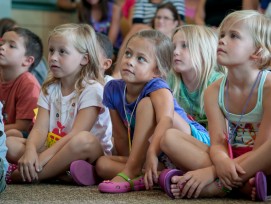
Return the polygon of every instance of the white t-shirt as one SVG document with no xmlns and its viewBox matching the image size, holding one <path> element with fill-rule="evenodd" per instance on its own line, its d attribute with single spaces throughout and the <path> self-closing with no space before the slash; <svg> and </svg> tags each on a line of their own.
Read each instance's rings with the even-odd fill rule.
<svg viewBox="0 0 271 204">
<path fill-rule="evenodd" d="M 107 108 L 103 106 L 102 102 L 103 96 L 103 86 L 97 82 L 91 79 L 90 84 L 86 84 L 85 88 L 78 98 L 78 96 L 75 91 L 69 95 L 65 96 L 62 96 L 60 83 L 56 84 L 53 84 L 48 87 L 48 95 L 45 96 L 41 91 L 41 93 L 38 101 L 38 105 L 50 111 L 50 115 L 49 132 L 54 132 L 67 134 L 71 131 L 74 121 L 79 110 L 89 107 L 93 106 L 97 107 L 101 107 L 100 112 L 96 121 L 94 125 L 91 130 L 91 133 L 95 135 L 99 140 L 104 150 L 104 154 L 111 155 L 111 151 L 113 146 L 111 141 L 112 133 L 112 125 L 109 112 Z"/>
</svg>

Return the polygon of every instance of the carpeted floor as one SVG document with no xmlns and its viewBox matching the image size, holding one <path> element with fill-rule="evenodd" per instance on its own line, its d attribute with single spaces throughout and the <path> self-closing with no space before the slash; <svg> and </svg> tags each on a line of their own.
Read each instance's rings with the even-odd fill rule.
<svg viewBox="0 0 271 204">
<path fill-rule="evenodd" d="M 234 204 L 257 203 L 251 201 L 235 199 L 195 199 L 173 200 L 166 196 L 160 189 L 156 189 L 151 191 L 147 191 L 133 192 L 122 194 L 102 194 L 97 190 L 97 186 L 89 187 L 81 187 L 69 185 L 49 184 L 35 184 L 31 185 L 9 185 L 5 191 L 0 195 L 0 203 L 10 204 L 11 203 L 57 203 L 94 203 L 117 204 L 126 204 L 124 203 L 133 204 L 145 203 L 148 204 L 172 204 L 170 203 L 195 204 L 216 203 L 220 204 L 225 203 L 230 204 Z"/>
</svg>

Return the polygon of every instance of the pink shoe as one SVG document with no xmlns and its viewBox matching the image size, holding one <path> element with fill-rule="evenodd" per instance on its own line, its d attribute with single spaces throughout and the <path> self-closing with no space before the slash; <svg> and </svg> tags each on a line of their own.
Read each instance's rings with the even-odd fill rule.
<svg viewBox="0 0 271 204">
<path fill-rule="evenodd" d="M 180 170 L 176 169 L 165 169 L 160 173 L 158 181 L 159 179 L 159 184 L 163 191 L 165 191 L 168 196 L 174 199 L 174 197 L 171 191 L 171 178 L 174 176 L 180 176 L 184 174 L 184 172 Z"/>
<path fill-rule="evenodd" d="M 138 191 L 147 189 L 145 187 L 144 180 L 143 176 L 140 176 L 134 179 L 130 179 L 128 176 L 123 173 L 120 173 L 116 175 L 119 176 L 126 180 L 126 182 L 121 182 L 103 181 L 103 182 L 99 184 L 98 188 L 100 192 L 109 193 L 124 193 L 132 191 Z"/>
<path fill-rule="evenodd" d="M 8 184 L 12 184 L 12 181 L 11 176 L 14 171 L 18 168 L 18 165 L 16 164 L 9 163 L 8 169 L 6 175 L 6 183 Z"/>
<path fill-rule="evenodd" d="M 96 184 L 96 175 L 94 166 L 83 160 L 75 160 L 77 161 L 73 161 L 70 166 L 70 173 L 73 179 L 78 185 L 85 186 L 90 186 Z"/>
</svg>

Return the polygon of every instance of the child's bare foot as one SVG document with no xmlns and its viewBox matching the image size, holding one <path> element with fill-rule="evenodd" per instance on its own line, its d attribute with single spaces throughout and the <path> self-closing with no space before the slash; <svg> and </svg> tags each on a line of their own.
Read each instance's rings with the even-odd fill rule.
<svg viewBox="0 0 271 204">
<path fill-rule="evenodd" d="M 256 200 L 265 201 L 267 198 L 267 182 L 265 174 L 262 172 L 257 172 L 255 176 L 255 177 L 250 178 L 240 190 L 247 198 L 252 198 L 250 199 L 254 201 Z"/>
<path fill-rule="evenodd" d="M 230 191 L 230 190 L 222 186 L 222 185 L 219 180 L 220 179 L 216 179 L 215 181 L 206 186 L 205 187 L 201 192 L 200 195 L 200 197 L 225 197 Z"/>
<path fill-rule="evenodd" d="M 213 171 L 209 168 L 203 168 L 205 169 L 201 169 L 193 171 L 188 172 L 182 176 L 173 176 L 171 179 L 172 184 L 171 185 L 171 192 L 175 198 L 185 198 L 183 197 L 190 198 L 205 197 L 224 196 L 226 193 L 222 190 L 224 189 L 218 181 L 213 181 L 215 180 Z"/>
</svg>

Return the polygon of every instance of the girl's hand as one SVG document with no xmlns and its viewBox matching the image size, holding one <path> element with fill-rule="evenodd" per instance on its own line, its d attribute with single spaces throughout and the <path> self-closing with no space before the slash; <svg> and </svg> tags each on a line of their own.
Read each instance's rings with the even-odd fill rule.
<svg viewBox="0 0 271 204">
<path fill-rule="evenodd" d="M 190 171 L 186 173 L 182 176 L 179 179 L 177 185 L 180 188 L 181 192 L 180 197 L 181 195 L 181 198 L 187 197 L 185 198 L 192 198 L 190 197 L 197 198 L 200 194 L 200 193 L 204 187 L 213 182 L 215 178 L 213 174 L 209 172 L 212 172 L 212 169 L 207 167 L 208 168 L 197 169 L 199 170 Z"/>
<path fill-rule="evenodd" d="M 154 184 L 158 182 L 158 175 L 157 171 L 158 165 L 158 160 L 157 156 L 153 153 L 149 153 L 148 151 L 147 155 L 145 167 L 145 173 L 144 180 L 145 186 L 147 190 L 152 188 Z"/>
<path fill-rule="evenodd" d="M 219 178 L 222 185 L 230 190 L 233 188 L 240 187 L 242 184 L 242 180 L 239 174 L 245 174 L 245 171 L 236 163 L 232 159 L 228 158 L 226 159 L 221 160 L 220 165 L 216 165 L 215 167 L 216 169 L 217 175 Z"/>
<path fill-rule="evenodd" d="M 26 181 L 31 182 L 37 180 L 38 180 L 38 176 L 37 172 L 41 171 L 40 170 L 40 168 L 38 156 L 37 152 L 34 150 L 26 149 L 26 150 L 22 157 L 19 159 L 18 164 L 18 169 L 24 182 Z"/>
</svg>

